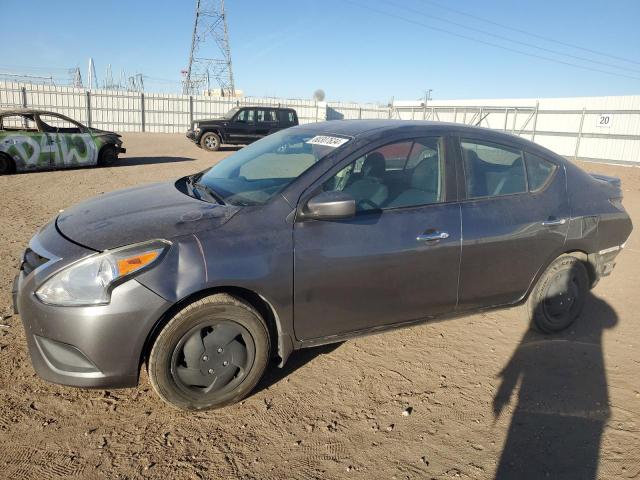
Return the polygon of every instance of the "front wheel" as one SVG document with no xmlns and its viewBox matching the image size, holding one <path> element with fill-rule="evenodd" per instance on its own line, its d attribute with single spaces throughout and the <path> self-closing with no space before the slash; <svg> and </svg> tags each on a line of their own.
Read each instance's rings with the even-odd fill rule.
<svg viewBox="0 0 640 480">
<path fill-rule="evenodd" d="M 533 326 L 544 333 L 555 333 L 567 328 L 577 319 L 583 308 L 589 288 L 589 279 L 587 270 L 583 262 L 574 256 L 564 255 L 554 260 L 540 278 L 529 299 L 528 304 L 529 315 Z"/>
<path fill-rule="evenodd" d="M 262 376 L 270 357 L 270 345 L 268 329 L 257 311 L 247 304 L 227 294 L 216 294 L 191 303 L 176 314 L 161 331 L 154 343 L 148 362 L 148 371 L 152 386 L 161 399 L 173 406 L 187 410 L 197 410 L 219 408 L 239 401 L 253 389 Z"/>
<path fill-rule="evenodd" d="M 221 143 L 221 139 L 216 133 L 212 132 L 207 132 L 201 137 L 200 141 L 200 145 L 206 150 L 211 151 L 216 151 L 220 149 Z"/>
<path fill-rule="evenodd" d="M 115 146 L 111 145 L 106 145 L 108 146 L 103 147 L 99 154 L 98 163 L 99 166 L 108 167 L 113 165 L 118 159 L 117 152 Z"/>
</svg>

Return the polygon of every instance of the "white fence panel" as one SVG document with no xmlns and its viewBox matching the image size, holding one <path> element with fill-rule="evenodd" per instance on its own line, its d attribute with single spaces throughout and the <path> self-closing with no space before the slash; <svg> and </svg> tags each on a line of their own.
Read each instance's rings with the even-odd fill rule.
<svg viewBox="0 0 640 480">
<path fill-rule="evenodd" d="M 0 109 L 27 107 L 59 112 L 92 127 L 123 132 L 150 132 L 183 133 L 194 120 L 221 116 L 234 107 L 243 106 L 275 106 L 295 108 L 300 124 L 339 119 L 380 119 L 427 120 L 470 124 L 512 133 L 534 141 L 562 155 L 592 160 L 618 161 L 640 163 L 640 96 L 528 99 L 460 100 L 431 102 L 426 106 L 418 102 L 398 102 L 390 107 L 350 102 L 317 102 L 312 100 L 252 97 L 229 98 L 99 90 L 88 90 L 65 87 L 0 81 Z"/>
</svg>

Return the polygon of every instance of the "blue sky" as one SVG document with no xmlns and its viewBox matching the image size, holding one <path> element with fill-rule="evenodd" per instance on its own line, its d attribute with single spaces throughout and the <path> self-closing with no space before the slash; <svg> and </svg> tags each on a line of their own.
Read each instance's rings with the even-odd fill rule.
<svg viewBox="0 0 640 480">
<path fill-rule="evenodd" d="M 249 95 L 310 98 L 316 88 L 324 88 L 328 100 L 387 102 L 391 99 L 416 99 L 432 88 L 435 99 L 611 95 L 640 94 L 640 1 L 632 0 L 603 1 L 599 0 L 514 1 L 500 0 L 226 0 L 230 37 L 236 86 Z M 40 1 L 2 0 L 3 36 L 0 72 L 51 74 L 64 80 L 67 68 L 80 66 L 85 80 L 88 57 L 93 56 L 100 80 L 109 62 L 116 76 L 122 67 L 129 73 L 144 73 L 147 90 L 179 91 L 180 70 L 187 66 L 195 1 L 185 0 Z M 496 23 L 611 55 L 604 56 L 499 27 Z M 550 61 L 539 56 L 616 73 L 612 75 Z"/>
</svg>

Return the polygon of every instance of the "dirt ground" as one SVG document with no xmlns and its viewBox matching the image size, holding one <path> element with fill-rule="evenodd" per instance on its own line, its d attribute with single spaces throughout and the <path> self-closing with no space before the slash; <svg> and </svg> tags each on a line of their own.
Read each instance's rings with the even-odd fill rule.
<svg viewBox="0 0 640 480">
<path fill-rule="evenodd" d="M 132 134 L 124 136 L 128 152 L 114 168 L 33 173 L 0 177 L 0 420 L 0 478 L 209 478 L 302 479 L 325 478 L 467 479 L 502 478 L 640 478 L 640 281 L 640 237 L 635 231 L 620 256 L 614 274 L 596 286 L 579 323 L 565 333 L 552 337 L 529 332 L 519 308 L 433 323 L 293 354 L 283 371 L 273 367 L 254 393 L 242 403 L 221 410 L 194 414 L 177 412 L 157 400 L 144 374 L 138 389 L 104 391 L 75 389 L 49 384 L 36 377 L 29 362 L 19 315 L 12 315 L 10 287 L 22 252 L 33 233 L 57 212 L 81 200 L 114 189 L 173 178 L 198 171 L 230 153 L 206 154 L 180 135 Z M 583 164 L 584 169 L 622 177 L 626 206 L 638 227 L 640 223 L 640 168 Z M 525 475 L 506 475 L 509 468 L 520 469 Z M 572 470 L 577 458 L 585 471 Z"/>
</svg>

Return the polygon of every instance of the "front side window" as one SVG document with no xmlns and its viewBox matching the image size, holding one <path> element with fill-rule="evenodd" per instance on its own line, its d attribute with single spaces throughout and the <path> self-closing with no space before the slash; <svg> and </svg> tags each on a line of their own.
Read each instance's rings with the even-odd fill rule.
<svg viewBox="0 0 640 480">
<path fill-rule="evenodd" d="M 557 165 L 537 155 L 533 154 L 527 152 L 525 155 L 527 174 L 529 185 L 529 189 L 534 192 L 542 189 L 547 183 L 557 168 Z"/>
<path fill-rule="evenodd" d="M 229 120 L 233 118 L 239 110 L 239 108 L 234 108 L 230 110 L 222 117 Z"/>
<path fill-rule="evenodd" d="M 383 210 L 432 204 L 444 201 L 444 161 L 441 138 L 433 138 L 398 141 L 378 148 L 358 158 L 342 169 L 323 185 L 323 191 L 342 191 L 352 196 L 356 201 L 356 211 Z"/>
<path fill-rule="evenodd" d="M 241 206 L 262 205 L 292 182 L 304 172 L 327 155 L 349 142 L 349 138 L 342 138 L 297 130 L 293 132 L 283 130 L 264 138 L 223 159 L 201 176 L 198 181 L 206 186 L 226 203 Z M 330 146 L 318 138 L 337 140 L 336 146 Z"/>
<path fill-rule="evenodd" d="M 524 163 L 521 151 L 505 146 L 492 143 L 472 140 L 462 140 L 461 144 L 466 180 L 467 197 L 474 198 L 500 196 L 526 192 L 527 188 Z"/>
<path fill-rule="evenodd" d="M 245 123 L 253 123 L 255 118 L 255 110 L 251 109 L 249 110 L 241 110 L 238 114 L 235 119 L 236 122 Z"/>
<path fill-rule="evenodd" d="M 43 131 L 51 133 L 81 133 L 81 130 L 78 124 L 72 122 L 68 119 L 54 115 L 46 114 L 41 114 L 39 117 Z"/>
</svg>

